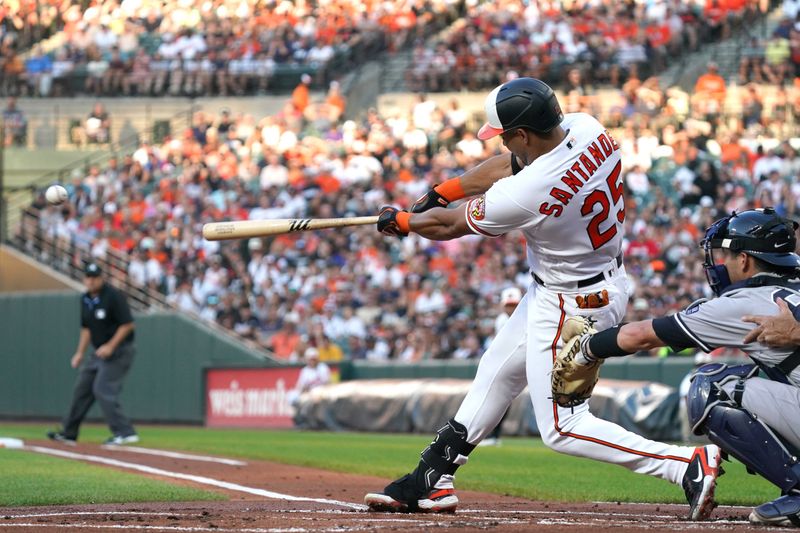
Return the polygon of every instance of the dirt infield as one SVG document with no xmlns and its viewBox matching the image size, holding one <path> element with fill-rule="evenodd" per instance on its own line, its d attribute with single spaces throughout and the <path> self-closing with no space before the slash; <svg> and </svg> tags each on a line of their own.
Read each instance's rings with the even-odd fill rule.
<svg viewBox="0 0 800 533">
<path fill-rule="evenodd" d="M 603 503 L 570 504 L 553 502 L 535 502 L 517 498 L 465 491 L 458 492 L 461 504 L 456 515 L 387 514 L 366 512 L 361 504 L 364 493 L 381 488 L 387 480 L 371 477 L 328 472 L 315 469 L 256 461 L 216 463 L 211 457 L 175 457 L 156 455 L 138 448 L 108 448 L 95 445 L 63 446 L 35 442 L 27 444 L 31 453 L 46 453 L 103 464 L 111 468 L 138 471 L 148 476 L 224 493 L 231 499 L 225 502 L 151 503 L 11 508 L 0 509 L 0 531 L 68 530 L 101 531 L 137 530 L 158 531 L 270 532 L 427 531 L 440 528 L 462 531 L 545 531 L 549 532 L 598 530 L 607 531 L 623 529 L 628 532 L 693 531 L 786 531 L 782 528 L 753 527 L 747 524 L 748 507 L 724 507 L 716 509 L 713 522 L 693 523 L 684 519 L 688 506 Z"/>
</svg>

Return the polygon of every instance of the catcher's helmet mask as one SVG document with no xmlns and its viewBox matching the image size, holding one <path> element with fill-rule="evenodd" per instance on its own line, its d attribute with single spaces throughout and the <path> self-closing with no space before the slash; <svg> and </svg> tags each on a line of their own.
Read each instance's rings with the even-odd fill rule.
<svg viewBox="0 0 800 533">
<path fill-rule="evenodd" d="M 800 269 L 800 257 L 795 252 L 797 242 L 796 238 L 797 222 L 779 216 L 772 207 L 765 207 L 732 214 L 716 221 L 706 230 L 705 238 L 701 242 L 705 257 L 703 265 L 709 285 L 715 294 L 719 295 L 731 282 L 726 266 L 717 263 L 714 257 L 714 249 L 726 249 L 735 253 L 743 252 L 769 264 L 779 267 Z"/>
<path fill-rule="evenodd" d="M 550 132 L 562 122 L 564 116 L 554 92 L 546 83 L 534 78 L 518 78 L 495 88 L 487 97 L 485 101 L 485 109 L 487 121 L 480 129 L 477 136 L 483 141 L 513 129 L 523 127 L 541 134 Z"/>
</svg>

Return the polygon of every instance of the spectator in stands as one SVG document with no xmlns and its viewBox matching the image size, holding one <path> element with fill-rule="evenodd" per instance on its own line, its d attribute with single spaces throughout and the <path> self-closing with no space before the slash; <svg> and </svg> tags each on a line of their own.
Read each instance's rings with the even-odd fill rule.
<svg viewBox="0 0 800 533">
<path fill-rule="evenodd" d="M 97 96 L 101 95 L 103 90 L 103 82 L 109 67 L 109 63 L 102 55 L 99 49 L 95 45 L 90 45 L 86 51 L 87 58 L 86 69 L 87 75 L 85 85 L 85 91 L 90 94 Z"/>
<path fill-rule="evenodd" d="M 325 102 L 332 110 L 329 115 L 331 121 L 335 123 L 344 115 L 346 108 L 346 100 L 341 91 L 339 81 L 331 81 L 329 87 Z"/>
<path fill-rule="evenodd" d="M 722 112 L 725 100 L 727 90 L 725 80 L 719 75 L 717 63 L 708 63 L 707 72 L 699 77 L 695 84 L 693 99 L 693 104 L 701 115 L 707 119 L 711 119 L 717 116 Z"/>
<path fill-rule="evenodd" d="M 321 318 L 317 316 L 312 319 L 309 331 L 309 345 L 316 347 L 319 351 L 321 360 L 326 361 L 337 361 L 343 359 L 343 353 L 337 344 L 331 342 L 325 333 Z"/>
<path fill-rule="evenodd" d="M 234 325 L 233 330 L 244 338 L 251 340 L 257 340 L 257 333 L 261 326 L 259 319 L 253 315 L 250 305 L 246 304 L 239 307 L 239 316 Z"/>
<path fill-rule="evenodd" d="M 67 49 L 60 48 L 55 51 L 55 56 L 52 67 L 52 74 L 53 96 L 68 96 L 72 94 L 70 79 L 74 72 L 75 62 L 68 55 Z"/>
<path fill-rule="evenodd" d="M 123 81 L 127 78 L 130 71 L 130 66 L 122 57 L 119 49 L 116 45 L 111 48 L 110 58 L 108 61 L 108 68 L 103 75 L 101 82 L 102 86 L 102 92 L 107 95 L 120 94 L 123 88 Z"/>
<path fill-rule="evenodd" d="M 197 303 L 191 293 L 191 284 L 185 280 L 179 283 L 175 293 L 169 295 L 167 301 L 181 311 L 190 314 L 196 314 L 200 306 Z"/>
<path fill-rule="evenodd" d="M 789 39 L 778 34 L 777 31 L 767 43 L 764 52 L 765 57 L 764 70 L 766 79 L 771 83 L 777 85 L 784 83 L 789 77 L 794 75 L 794 69 L 791 60 L 792 53 Z"/>
<path fill-rule="evenodd" d="M 297 330 L 297 323 L 298 317 L 290 314 L 284 318 L 282 327 L 273 335 L 269 341 L 269 346 L 276 358 L 287 360 L 295 359 L 298 357 L 297 350 L 300 340 L 300 335 Z"/>
<path fill-rule="evenodd" d="M 106 143 L 110 141 L 110 134 L 111 122 L 109 114 L 102 103 L 98 102 L 94 104 L 92 110 L 85 121 L 84 130 L 87 142 L 92 143 Z"/>
<path fill-rule="evenodd" d="M 742 117 L 742 121 L 745 128 L 761 125 L 763 116 L 763 100 L 758 91 L 758 87 L 751 83 L 747 88 L 747 92 L 741 97 Z"/>
<path fill-rule="evenodd" d="M 19 95 L 25 71 L 25 66 L 21 57 L 10 48 L 0 50 L 0 56 L 2 56 L 2 79 L 0 79 L 0 89 L 4 94 L 14 96 Z"/>
<path fill-rule="evenodd" d="M 295 405 L 301 395 L 318 387 L 326 385 L 331 382 L 331 374 L 330 369 L 327 364 L 321 361 L 319 353 L 316 348 L 310 347 L 305 350 L 303 357 L 305 365 L 301 370 L 296 384 L 293 390 L 289 393 L 288 398 L 290 405 Z"/>
<path fill-rule="evenodd" d="M 32 94 L 37 96 L 44 97 L 49 96 L 52 84 L 53 68 L 53 62 L 49 55 L 43 52 L 41 46 L 36 46 L 25 63 L 25 77 Z"/>
<path fill-rule="evenodd" d="M 774 206 L 776 211 L 782 216 L 785 216 L 787 212 L 787 202 L 791 199 L 789 187 L 782 177 L 778 168 L 770 170 L 767 180 L 761 181 L 756 190 L 756 197 L 760 205 L 767 205 Z"/>
<path fill-rule="evenodd" d="M 310 75 L 306 73 L 303 73 L 299 84 L 294 89 L 291 96 L 291 102 L 295 109 L 301 114 L 304 112 L 310 101 L 310 93 L 309 89 L 312 79 Z"/>
<path fill-rule="evenodd" d="M 3 140 L 4 146 L 25 146 L 27 135 L 27 120 L 24 114 L 17 106 L 17 99 L 12 96 L 8 98 L 7 105 L 2 114 L 3 124 L 4 129 L 3 134 Z"/>
<path fill-rule="evenodd" d="M 765 55 L 765 50 L 757 36 L 750 39 L 749 44 L 742 48 L 739 69 L 739 83 L 744 84 L 753 81 L 759 84 L 763 82 L 765 71 L 764 59 Z"/>
</svg>

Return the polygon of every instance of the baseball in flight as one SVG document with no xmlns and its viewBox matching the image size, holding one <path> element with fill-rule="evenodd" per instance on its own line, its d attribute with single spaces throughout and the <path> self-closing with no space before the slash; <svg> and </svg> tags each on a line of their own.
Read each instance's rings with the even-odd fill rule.
<svg viewBox="0 0 800 533">
<path fill-rule="evenodd" d="M 47 202 L 53 205 L 59 205 L 63 203 L 68 197 L 67 190 L 63 186 L 59 185 L 52 185 L 46 190 L 45 195 Z"/>
</svg>

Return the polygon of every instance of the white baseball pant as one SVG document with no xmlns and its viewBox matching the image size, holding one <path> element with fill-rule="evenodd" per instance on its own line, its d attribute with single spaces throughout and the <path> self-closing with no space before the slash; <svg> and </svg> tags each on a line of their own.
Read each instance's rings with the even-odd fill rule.
<svg viewBox="0 0 800 533">
<path fill-rule="evenodd" d="M 510 404 L 528 384 L 538 428 L 545 444 L 556 451 L 621 465 L 635 472 L 652 475 L 680 484 L 694 451 L 692 447 L 670 445 L 646 439 L 611 422 L 596 418 L 589 411 L 587 402 L 575 408 L 560 408 L 551 399 L 551 374 L 553 361 L 562 346 L 561 327 L 568 316 L 580 315 L 593 318 L 599 331 L 620 323 L 626 311 L 629 284 L 623 267 L 606 274 L 604 280 L 588 287 L 564 292 L 549 289 L 533 281 L 522 300 L 482 357 L 473 383 L 454 419 L 467 428 L 468 442 L 476 445 L 498 424 Z M 608 290 L 610 305 L 595 309 L 579 309 L 575 299 L 578 295 L 602 291 Z"/>
</svg>

